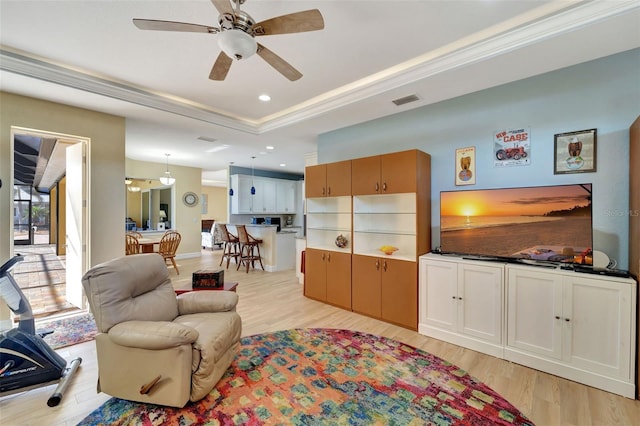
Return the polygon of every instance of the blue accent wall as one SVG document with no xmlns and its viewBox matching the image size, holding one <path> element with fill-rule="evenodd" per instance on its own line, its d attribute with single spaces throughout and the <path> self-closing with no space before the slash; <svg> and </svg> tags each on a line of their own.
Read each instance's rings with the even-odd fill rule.
<svg viewBox="0 0 640 426">
<path fill-rule="evenodd" d="M 444 190 L 534 186 L 570 183 L 593 183 L 593 201 L 594 249 L 605 252 L 610 258 L 617 260 L 619 268 L 628 269 L 629 178 L 629 127 L 640 113 L 640 48 L 419 108 L 320 135 L 318 139 L 318 163 L 325 163 L 416 148 L 432 155 L 432 247 L 439 246 L 439 193 Z M 597 128 L 597 172 L 554 175 L 554 134 Z M 531 164 L 524 166 L 494 167 L 493 133 L 498 130 L 524 128 L 531 130 Z M 469 146 L 476 147 L 476 185 L 455 187 L 455 149 Z"/>
</svg>

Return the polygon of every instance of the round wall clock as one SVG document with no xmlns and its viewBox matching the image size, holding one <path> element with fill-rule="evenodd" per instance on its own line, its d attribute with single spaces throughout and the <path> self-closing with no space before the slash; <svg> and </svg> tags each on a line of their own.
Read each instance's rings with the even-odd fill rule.
<svg viewBox="0 0 640 426">
<path fill-rule="evenodd" d="M 182 198 L 183 199 L 183 203 L 187 206 L 192 207 L 197 205 L 199 200 L 198 195 L 192 192 L 185 192 Z"/>
</svg>

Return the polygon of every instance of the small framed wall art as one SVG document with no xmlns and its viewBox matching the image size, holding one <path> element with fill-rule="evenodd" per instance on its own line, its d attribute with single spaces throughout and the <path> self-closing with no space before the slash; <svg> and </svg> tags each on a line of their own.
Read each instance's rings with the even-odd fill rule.
<svg viewBox="0 0 640 426">
<path fill-rule="evenodd" d="M 469 147 L 465 148 L 455 149 L 455 171 L 456 169 L 455 182 L 456 185 L 472 185 L 476 183 L 475 154 L 475 147 Z"/>
<path fill-rule="evenodd" d="M 591 172 L 596 172 L 596 151 L 597 129 L 584 130 L 557 134 L 554 137 L 554 174 L 584 173 Z"/>
</svg>

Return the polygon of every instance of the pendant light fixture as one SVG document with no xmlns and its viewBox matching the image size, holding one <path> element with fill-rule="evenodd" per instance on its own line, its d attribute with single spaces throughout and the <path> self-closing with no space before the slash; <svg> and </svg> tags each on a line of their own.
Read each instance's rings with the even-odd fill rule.
<svg viewBox="0 0 640 426">
<path fill-rule="evenodd" d="M 229 189 L 228 193 L 230 197 L 233 197 L 234 195 L 234 191 L 231 185 L 232 185 L 232 180 L 230 179 L 228 179 L 229 185 Z M 234 163 L 235 162 L 230 162 L 229 164 L 228 171 L 227 175 L 229 175 L 231 171 L 231 167 Z"/>
<path fill-rule="evenodd" d="M 252 184 L 250 192 L 251 192 L 251 195 L 255 195 L 256 191 L 254 184 L 254 161 L 256 157 L 254 156 L 252 156 Z"/>
<path fill-rule="evenodd" d="M 165 153 L 166 159 L 166 170 L 164 174 L 164 175 L 159 178 L 160 182 L 164 185 L 172 185 L 174 184 L 176 179 L 172 177 L 168 167 L 168 159 L 170 155 L 171 154 Z"/>
</svg>

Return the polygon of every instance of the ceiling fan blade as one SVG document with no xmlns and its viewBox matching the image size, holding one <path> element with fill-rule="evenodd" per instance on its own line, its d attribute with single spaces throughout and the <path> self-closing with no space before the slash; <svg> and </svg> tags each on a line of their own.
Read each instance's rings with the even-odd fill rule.
<svg viewBox="0 0 640 426">
<path fill-rule="evenodd" d="M 231 0 L 210 0 L 219 12 L 221 14 L 229 14 L 232 16 L 234 16 L 233 8 L 231 2 Z"/>
<path fill-rule="evenodd" d="M 209 75 L 209 79 L 219 81 L 223 81 L 226 77 L 232 64 L 232 59 L 223 52 L 221 51 L 216 60 Z"/>
<path fill-rule="evenodd" d="M 302 74 L 287 62 L 273 52 L 262 45 L 258 43 L 258 47 L 257 54 L 279 72 L 291 81 L 295 81 L 301 78 Z"/>
<path fill-rule="evenodd" d="M 318 8 L 310 10 L 284 15 L 259 22 L 253 25 L 252 30 L 255 35 L 269 35 L 295 33 L 319 30 L 324 29 L 324 20 Z"/>
<path fill-rule="evenodd" d="M 214 34 L 219 32 L 219 28 L 202 25 L 170 21 L 143 19 L 133 19 L 134 25 L 138 28 L 144 30 L 174 31 L 183 32 L 213 33 Z"/>
</svg>

